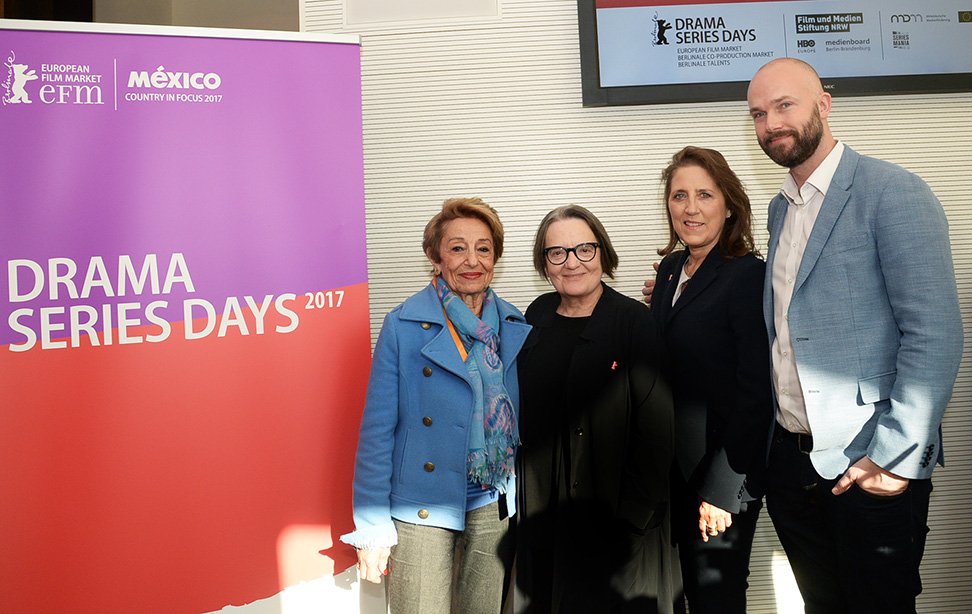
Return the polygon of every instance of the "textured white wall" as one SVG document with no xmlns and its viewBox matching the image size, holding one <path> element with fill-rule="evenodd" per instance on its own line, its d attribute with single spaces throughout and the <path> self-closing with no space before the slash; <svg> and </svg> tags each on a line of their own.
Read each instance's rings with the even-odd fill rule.
<svg viewBox="0 0 972 614">
<path fill-rule="evenodd" d="M 756 212 L 759 246 L 765 247 L 765 205 L 780 187 L 785 171 L 768 160 L 756 144 L 745 102 L 601 108 L 582 108 L 576 0 L 501 0 L 497 17 L 474 20 L 428 19 L 355 26 L 347 25 L 342 0 L 305 0 L 303 16 L 307 31 L 358 33 L 362 36 L 365 171 L 372 329 L 375 336 L 385 312 L 427 283 L 428 266 L 420 247 L 422 228 L 446 197 L 478 195 L 498 209 L 506 226 L 507 246 L 493 285 L 499 294 L 524 309 L 537 294 L 549 289 L 531 270 L 529 253 L 537 223 L 551 208 L 568 203 L 584 204 L 602 219 L 622 257 L 614 287 L 635 298 L 666 236 L 658 176 L 672 154 L 686 144 L 719 148 L 746 184 Z M 972 94 L 837 98 L 830 121 L 835 135 L 860 152 L 893 161 L 921 175 L 941 199 L 948 214 L 963 311 L 968 324 L 972 310 Z M 918 609 L 928 612 L 972 611 L 972 569 L 969 478 L 972 465 L 972 414 L 972 371 L 965 360 L 944 425 L 948 468 L 936 470 L 928 546 L 923 565 L 924 590 Z M 767 517 L 759 525 L 750 595 L 751 612 L 803 611 L 798 600 L 785 587 L 793 585 Z"/>
</svg>

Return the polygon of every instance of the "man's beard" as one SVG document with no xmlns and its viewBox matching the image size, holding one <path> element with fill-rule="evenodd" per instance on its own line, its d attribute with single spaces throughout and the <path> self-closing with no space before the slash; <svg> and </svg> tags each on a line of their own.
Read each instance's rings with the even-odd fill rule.
<svg viewBox="0 0 972 614">
<path fill-rule="evenodd" d="M 793 130 L 782 130 L 765 135 L 759 142 L 760 146 L 770 159 L 782 166 L 789 168 L 793 168 L 800 165 L 812 156 L 821 142 L 823 134 L 823 123 L 818 108 L 814 107 L 812 116 L 801 131 Z M 770 147 L 769 142 L 773 139 L 785 135 L 793 136 L 796 140 L 788 151 L 783 144 Z"/>
</svg>

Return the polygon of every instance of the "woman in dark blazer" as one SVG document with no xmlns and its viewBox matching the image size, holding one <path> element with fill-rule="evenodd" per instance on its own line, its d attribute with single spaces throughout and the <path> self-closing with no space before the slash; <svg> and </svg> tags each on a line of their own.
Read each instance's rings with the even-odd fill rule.
<svg viewBox="0 0 972 614">
<path fill-rule="evenodd" d="M 660 347 L 649 311 L 639 302 L 621 295 L 601 282 L 602 275 L 612 276 L 618 258 L 602 225 L 587 209 L 569 205 L 550 212 L 539 226 L 534 247 L 534 264 L 540 275 L 550 280 L 557 291 L 538 297 L 527 310 L 527 321 L 534 326 L 518 358 L 522 407 L 521 420 L 522 445 L 518 455 L 518 488 L 521 511 L 517 525 L 517 611 L 534 613 L 599 612 L 673 612 L 675 600 L 681 600 L 675 551 L 670 542 L 668 503 L 673 431 L 671 392 L 663 379 Z"/>
<path fill-rule="evenodd" d="M 750 203 L 740 182 L 719 152 L 688 146 L 676 154 L 663 174 L 670 241 L 658 254 L 666 256 L 659 267 L 651 299 L 651 311 L 668 351 L 675 406 L 676 468 L 673 472 L 673 530 L 679 549 L 685 590 L 692 614 L 745 612 L 751 547 L 761 504 L 768 431 L 773 415 L 768 345 L 762 310 L 762 291 L 765 265 L 753 248 Z"/>
</svg>

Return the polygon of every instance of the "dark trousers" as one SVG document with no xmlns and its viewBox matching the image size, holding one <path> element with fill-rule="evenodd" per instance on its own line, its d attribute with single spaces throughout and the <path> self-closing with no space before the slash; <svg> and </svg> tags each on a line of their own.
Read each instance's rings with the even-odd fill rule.
<svg viewBox="0 0 972 614">
<path fill-rule="evenodd" d="M 932 485 L 930 480 L 912 480 L 904 493 L 888 497 L 872 495 L 855 486 L 837 497 L 830 492 L 838 479 L 824 479 L 816 473 L 806 452 L 795 438 L 778 428 L 770 452 L 766 499 L 769 513 L 792 568 L 808 614 L 878 612 L 882 614 L 914 613 L 916 597 L 921 591 L 919 568 L 927 533 L 927 516 Z"/>
<path fill-rule="evenodd" d="M 678 546 L 683 583 L 691 614 L 745 614 L 750 558 L 757 520 L 762 506 L 761 500 L 744 502 L 739 513 L 732 515 L 732 525 L 723 533 L 703 541 L 699 528 L 699 496 L 686 484 L 679 474 L 673 478 L 673 529 Z"/>
</svg>

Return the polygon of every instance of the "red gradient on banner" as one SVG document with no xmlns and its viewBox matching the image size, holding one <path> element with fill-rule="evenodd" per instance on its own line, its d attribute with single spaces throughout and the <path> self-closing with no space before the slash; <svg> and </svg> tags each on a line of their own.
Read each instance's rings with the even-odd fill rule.
<svg viewBox="0 0 972 614">
<path fill-rule="evenodd" d="M 305 310 L 306 297 L 287 303 L 301 318 L 296 331 L 278 334 L 273 328 L 290 322 L 268 309 L 265 334 L 257 335 L 249 318 L 249 336 L 231 326 L 226 336 L 185 341 L 183 324 L 173 324 L 171 336 L 163 342 L 91 347 L 82 338 L 82 347 L 16 353 L 0 347 L 0 548 L 0 610 L 7 612 L 89 612 L 190 613 L 210 611 L 271 596 L 282 590 L 281 581 L 305 580 L 278 560 L 279 540 L 296 526 L 325 527 L 331 536 L 305 540 L 314 553 L 337 544 L 327 552 L 337 573 L 354 564 L 354 553 L 336 538 L 351 529 L 351 483 L 358 428 L 370 362 L 367 283 L 346 287 L 341 307 Z M 159 332 L 156 327 L 145 327 L 141 334 Z"/>
<path fill-rule="evenodd" d="M 700 2 L 692 0 L 595 0 L 595 9 L 616 8 L 639 7 L 681 6 L 685 5 L 702 6 L 719 4 L 740 3 L 765 2 L 775 2 L 779 0 L 721 0 L 718 2 Z"/>
</svg>

